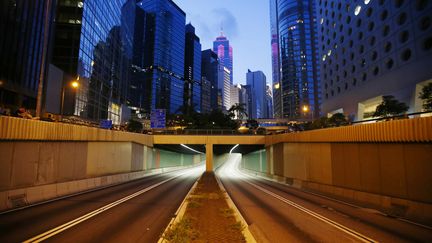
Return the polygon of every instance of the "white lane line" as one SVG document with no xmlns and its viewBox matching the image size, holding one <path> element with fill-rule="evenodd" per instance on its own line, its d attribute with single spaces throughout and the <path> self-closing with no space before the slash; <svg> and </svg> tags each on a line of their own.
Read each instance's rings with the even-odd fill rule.
<svg viewBox="0 0 432 243">
<path fill-rule="evenodd" d="M 40 242 L 60 233 L 72 227 L 93 217 L 118 205 L 138 196 L 159 186 L 165 183 L 185 174 L 190 173 L 188 172 L 170 178 L 163 181 L 141 190 L 137 192 L 113 202 L 80 217 L 50 230 L 25 241 L 23 243 L 34 242 Z"/>
<path fill-rule="evenodd" d="M 310 215 L 336 228 L 358 239 L 363 242 L 378 242 L 364 235 L 334 221 L 319 214 L 312 211 L 289 200 L 270 191 L 262 187 L 245 180 L 244 181 L 259 190 L 277 199 Z"/>
</svg>

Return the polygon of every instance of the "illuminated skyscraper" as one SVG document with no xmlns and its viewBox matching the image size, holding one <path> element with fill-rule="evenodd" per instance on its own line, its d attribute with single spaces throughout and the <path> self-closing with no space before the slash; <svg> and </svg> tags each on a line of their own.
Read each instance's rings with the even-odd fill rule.
<svg viewBox="0 0 432 243">
<path fill-rule="evenodd" d="M 193 109 L 197 112 L 201 112 L 201 52 L 201 48 L 200 39 L 196 36 L 195 32 L 195 28 L 190 24 L 186 25 L 185 56 L 184 62 L 185 60 L 184 80 L 185 78 L 184 87 L 184 107 L 189 109 L 188 113 Z"/>
<path fill-rule="evenodd" d="M 278 19 L 277 4 L 277 0 L 270 0 L 270 27 L 271 33 L 272 67 L 272 72 L 273 92 L 274 118 L 282 118 L 282 98 L 280 72 L 279 46 L 278 35 L 279 37 L 278 30 Z"/>
<path fill-rule="evenodd" d="M 220 66 L 221 65 L 229 70 L 230 74 L 230 85 L 234 84 L 233 83 L 233 49 L 231 45 L 230 47 L 229 40 L 223 34 L 223 32 L 221 32 L 221 36 L 217 37 L 215 41 L 213 43 L 213 51 L 218 54 Z"/>
<path fill-rule="evenodd" d="M 283 118 L 298 119 L 311 119 L 319 117 L 320 111 L 320 96 L 319 73 L 317 57 L 316 36 L 315 1 L 311 0 L 276 0 L 276 5 L 278 37 L 279 52 L 280 78 L 280 83 L 274 88 L 279 88 L 281 93 L 281 109 Z M 275 103 L 279 102 L 276 94 Z"/>
</svg>

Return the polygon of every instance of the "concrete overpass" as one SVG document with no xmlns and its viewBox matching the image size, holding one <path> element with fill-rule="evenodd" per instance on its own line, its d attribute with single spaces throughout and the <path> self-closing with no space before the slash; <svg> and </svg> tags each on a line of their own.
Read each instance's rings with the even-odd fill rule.
<svg viewBox="0 0 432 243">
<path fill-rule="evenodd" d="M 206 146 L 206 158 L 207 170 L 213 170 L 213 145 L 258 144 L 265 146 L 265 151 L 260 152 L 259 159 L 260 166 L 253 167 L 250 161 L 244 161 L 244 167 L 285 182 L 293 186 L 327 195 L 364 203 L 364 204 L 395 211 L 404 216 L 432 219 L 432 178 L 429 173 L 432 169 L 432 117 L 408 119 L 294 133 L 265 136 L 246 136 L 154 135 L 146 135 L 65 124 L 44 122 L 7 117 L 0 117 L 0 191 L 0 198 L 7 198 L 25 188 L 31 188 L 52 183 L 123 173 L 135 173 L 146 170 L 151 163 L 153 168 L 160 166 L 160 161 L 167 159 L 173 161 L 172 165 L 177 161 L 195 161 L 190 163 L 195 163 L 201 159 L 181 156 L 171 158 L 153 148 L 160 144 L 202 144 Z M 75 162 L 80 161 L 76 168 L 84 170 L 80 176 L 68 175 L 61 178 L 54 178 L 57 169 Z M 101 156 L 106 150 L 110 154 Z M 60 148 L 67 142 L 67 148 Z M 63 159 L 65 153 L 70 154 Z M 66 165 L 63 160 L 69 161 Z"/>
</svg>

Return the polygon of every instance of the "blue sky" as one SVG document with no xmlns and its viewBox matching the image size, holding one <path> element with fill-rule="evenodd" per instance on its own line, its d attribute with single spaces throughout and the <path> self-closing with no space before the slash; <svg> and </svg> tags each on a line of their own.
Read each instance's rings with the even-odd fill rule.
<svg viewBox="0 0 432 243">
<path fill-rule="evenodd" d="M 234 61 L 234 83 L 240 83 L 244 84 L 246 80 L 246 73 L 248 69 L 255 71 L 259 70 L 263 71 L 267 78 L 267 83 L 271 84 L 271 58 L 270 35 L 269 10 L 269 2 L 265 0 L 173 0 L 178 6 L 186 12 L 187 23 L 191 22 L 195 26 L 197 35 L 200 37 L 203 50 L 212 48 L 212 42 L 220 35 L 221 23 L 223 26 L 224 32 L 233 48 Z"/>
</svg>

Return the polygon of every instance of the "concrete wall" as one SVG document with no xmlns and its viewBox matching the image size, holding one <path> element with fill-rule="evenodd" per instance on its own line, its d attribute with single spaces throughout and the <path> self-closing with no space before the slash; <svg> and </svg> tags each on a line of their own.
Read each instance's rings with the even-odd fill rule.
<svg viewBox="0 0 432 243">
<path fill-rule="evenodd" d="M 254 171 L 261 172 L 265 172 L 268 170 L 267 167 L 267 159 L 266 150 L 260 150 L 247 154 L 243 155 L 241 163 L 242 163 L 242 168 L 243 168 Z"/>
<path fill-rule="evenodd" d="M 432 169 L 432 143 L 280 143 L 266 148 L 267 155 L 263 157 L 267 166 L 260 168 L 255 154 L 244 155 L 242 164 L 243 168 L 269 175 L 274 178 L 300 188 L 314 191 L 359 203 L 365 206 L 379 208 L 389 213 L 424 220 L 432 223 L 432 177 L 430 173 Z"/>
<path fill-rule="evenodd" d="M 24 198 L 24 204 L 42 199 L 47 199 L 47 195 L 31 196 L 31 200 L 27 198 L 27 192 L 36 193 L 32 188 L 43 188 L 44 192 L 39 193 L 59 196 L 69 192 L 74 192 L 84 189 L 109 184 L 105 179 L 100 183 L 93 182 L 95 178 L 103 178 L 109 176 L 120 176 L 120 181 L 127 181 L 128 175 L 135 172 L 147 172 L 154 169 L 196 165 L 202 161 L 202 155 L 185 155 L 152 148 L 132 142 L 49 142 L 27 141 L 0 141 L 0 211 L 14 205 L 10 201 L 14 199 L 17 195 Z M 68 190 L 61 187 L 62 183 L 68 183 Z M 83 180 L 87 182 L 76 183 Z M 88 179 L 93 179 L 89 183 Z M 56 185 L 61 185 L 58 189 Z M 51 188 L 55 193 L 51 192 Z"/>
</svg>

